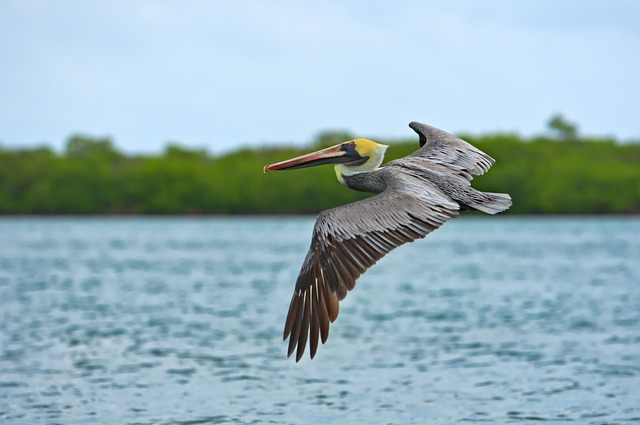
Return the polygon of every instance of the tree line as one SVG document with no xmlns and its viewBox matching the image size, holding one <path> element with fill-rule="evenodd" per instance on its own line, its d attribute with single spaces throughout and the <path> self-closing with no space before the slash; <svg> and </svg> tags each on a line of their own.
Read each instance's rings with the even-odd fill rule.
<svg viewBox="0 0 640 425">
<path fill-rule="evenodd" d="M 332 166 L 262 174 L 263 166 L 346 140 L 354 136 L 340 132 L 325 132 L 306 148 L 288 146 L 239 149 L 223 155 L 211 155 L 207 151 L 171 144 L 159 155 L 127 155 L 118 150 L 111 140 L 77 135 L 70 137 L 63 152 L 57 153 L 49 147 L 23 148 L 0 147 L 0 214 L 309 214 L 369 196 L 350 190 L 337 183 Z M 516 134 L 459 135 L 497 160 L 490 173 L 474 178 L 474 187 L 486 191 L 510 193 L 514 202 L 509 214 L 640 214 L 640 143 L 622 143 L 610 138 L 591 138 L 580 136 L 576 128 L 557 116 L 548 123 L 553 134 L 526 138 Z M 407 155 L 418 147 L 417 137 L 406 140 L 377 140 L 390 145 L 386 158 L 390 160 Z"/>
</svg>

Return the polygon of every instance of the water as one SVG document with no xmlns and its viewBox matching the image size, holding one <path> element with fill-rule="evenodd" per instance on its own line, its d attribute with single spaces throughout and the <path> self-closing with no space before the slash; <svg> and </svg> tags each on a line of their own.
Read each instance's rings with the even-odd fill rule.
<svg viewBox="0 0 640 425">
<path fill-rule="evenodd" d="M 0 219 L 0 422 L 11 424 L 185 424 L 251 423 L 304 424 L 349 423 L 445 424 L 457 422 L 518 423 L 540 420 L 548 423 L 611 424 L 640 423 L 640 218 L 474 218 L 454 220 L 427 238 L 394 251 L 363 276 L 341 306 L 340 316 L 314 360 L 288 360 L 281 332 L 297 272 L 308 247 L 313 222 L 312 218 L 120 219 Z"/>
</svg>

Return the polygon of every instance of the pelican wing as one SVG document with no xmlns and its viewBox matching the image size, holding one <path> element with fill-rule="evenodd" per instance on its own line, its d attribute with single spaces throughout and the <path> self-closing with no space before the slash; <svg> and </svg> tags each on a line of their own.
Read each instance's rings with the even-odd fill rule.
<svg viewBox="0 0 640 425">
<path fill-rule="evenodd" d="M 448 168 L 470 181 L 473 175 L 481 175 L 488 171 L 495 161 L 493 158 L 461 139 L 443 130 L 420 123 L 416 122 L 412 122 L 408 125 L 419 135 L 420 149 L 410 155 L 424 157 L 436 163 L 444 165 Z"/>
<path fill-rule="evenodd" d="M 284 339 L 290 338 L 288 350 L 289 357 L 297 348 L 296 361 L 301 359 L 308 339 L 311 358 L 316 354 L 319 336 L 324 344 L 328 338 L 330 322 L 336 321 L 339 309 L 338 304 L 354 286 L 358 277 L 387 253 L 405 243 L 424 237 L 448 220 L 459 215 L 459 205 L 446 197 L 439 189 L 424 180 L 403 172 L 380 171 L 387 173 L 387 189 L 378 195 L 320 213 L 315 224 L 311 245 L 299 275 L 289 309 L 284 330 Z"/>
</svg>

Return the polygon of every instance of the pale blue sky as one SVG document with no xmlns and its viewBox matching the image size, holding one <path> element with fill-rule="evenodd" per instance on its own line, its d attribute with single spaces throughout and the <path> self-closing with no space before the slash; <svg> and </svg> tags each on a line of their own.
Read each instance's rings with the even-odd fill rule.
<svg viewBox="0 0 640 425">
<path fill-rule="evenodd" d="M 0 142 L 6 145 L 47 143 L 59 149 L 73 132 L 110 136 L 126 152 L 159 152 L 170 139 L 220 152 L 240 146 L 267 143 L 308 143 L 320 130 L 343 129 L 364 137 L 412 137 L 408 122 L 416 119 L 453 132 L 515 131 L 528 135 L 542 132 L 550 115 L 560 111 L 586 134 L 613 135 L 622 139 L 640 139 L 640 1 L 556 1 L 363 1 L 169 1 L 1 0 L 0 5 Z"/>
</svg>

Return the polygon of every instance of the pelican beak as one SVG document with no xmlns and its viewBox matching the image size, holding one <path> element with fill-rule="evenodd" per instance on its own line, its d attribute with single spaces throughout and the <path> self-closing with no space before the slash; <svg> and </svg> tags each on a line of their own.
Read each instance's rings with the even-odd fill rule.
<svg viewBox="0 0 640 425">
<path fill-rule="evenodd" d="M 268 165 L 263 168 L 264 172 L 276 170 L 286 170 L 297 169 L 332 163 L 341 163 L 357 161 L 364 159 L 353 149 L 347 149 L 341 144 L 311 153 L 307 154 L 284 161 Z"/>
</svg>

